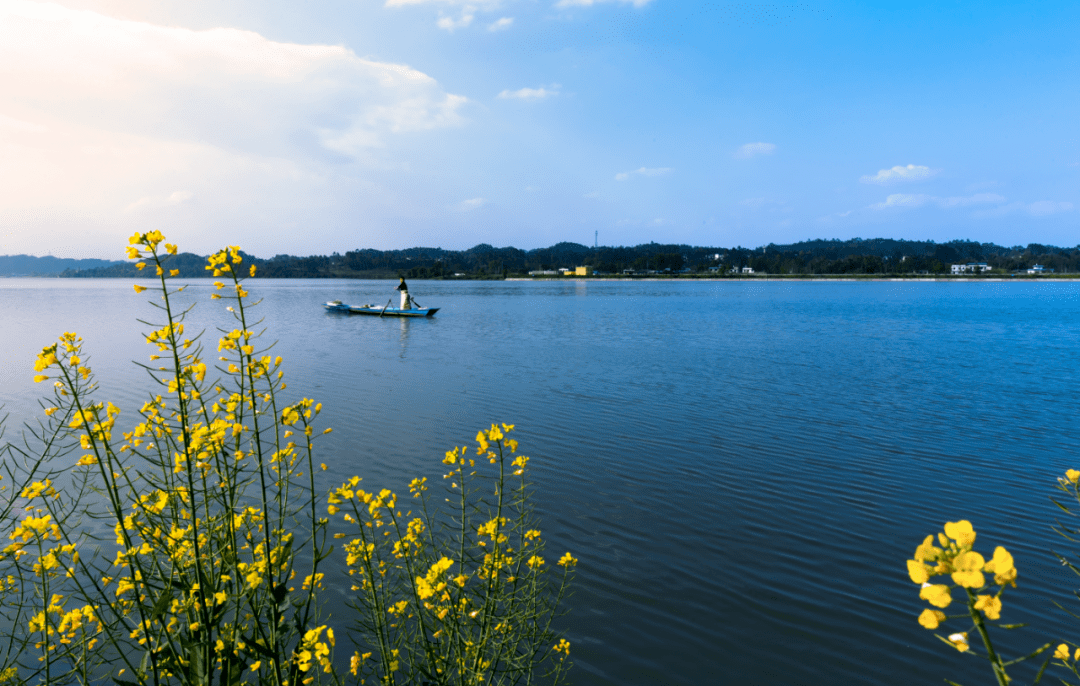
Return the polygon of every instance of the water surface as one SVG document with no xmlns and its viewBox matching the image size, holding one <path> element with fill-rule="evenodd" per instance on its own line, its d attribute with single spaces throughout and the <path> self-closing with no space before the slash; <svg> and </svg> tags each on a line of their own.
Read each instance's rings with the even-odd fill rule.
<svg viewBox="0 0 1080 686">
<path fill-rule="evenodd" d="M 1005 595 L 1003 619 L 1036 623 L 1006 644 L 1014 653 L 1046 641 L 1080 637 L 1077 625 L 1051 604 L 1067 603 L 1076 581 L 1047 552 L 1078 550 L 1049 531 L 1056 511 L 1048 500 L 1055 477 L 1080 464 L 1077 434 L 1080 285 L 1072 283 L 416 282 L 411 285 L 421 303 L 442 308 L 432 320 L 399 320 L 326 314 L 322 301 L 383 302 L 394 284 L 383 281 L 260 280 L 250 283 L 265 325 L 286 365 L 289 392 L 324 402 L 324 422 L 336 430 L 320 443 L 329 485 L 359 473 L 368 485 L 402 490 L 414 475 L 439 475 L 442 453 L 493 421 L 516 423 L 523 451 L 534 458 L 541 515 L 552 552 L 571 550 L 580 560 L 579 579 L 566 622 L 579 684 L 784 684 L 988 682 L 983 665 L 942 645 L 914 621 L 922 606 L 903 565 L 917 543 L 947 520 L 972 519 L 984 553 L 1004 544 L 1016 555 L 1020 588 Z M 39 388 L 31 382 L 34 353 L 64 330 L 83 334 L 105 397 L 133 412 L 147 391 L 146 375 L 128 361 L 150 355 L 136 319 L 156 316 L 125 280 L 0 279 L 0 401 L 11 414 L 9 433 L 35 412 Z M 193 316 L 207 327 L 230 325 L 208 282 L 194 282 L 185 295 L 200 303 Z"/>
</svg>

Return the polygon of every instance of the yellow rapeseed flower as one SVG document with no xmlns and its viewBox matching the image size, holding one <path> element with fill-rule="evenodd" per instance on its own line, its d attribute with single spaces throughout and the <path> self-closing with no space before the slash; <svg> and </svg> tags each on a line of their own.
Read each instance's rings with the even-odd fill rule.
<svg viewBox="0 0 1080 686">
<path fill-rule="evenodd" d="M 946 617 L 945 613 L 938 610 L 924 609 L 918 619 L 919 624 L 928 629 L 932 630 L 937 628 L 941 623 L 945 621 Z"/>
<path fill-rule="evenodd" d="M 1066 470 L 1066 478 L 1072 483 L 1076 484 L 1080 479 L 1080 471 L 1072 469 Z"/>
<path fill-rule="evenodd" d="M 954 583 L 967 588 L 980 588 L 986 583 L 982 571 L 985 561 L 982 555 L 973 551 L 968 551 L 957 556 L 953 561 L 954 570 L 952 576 Z"/>
<path fill-rule="evenodd" d="M 976 538 L 976 534 L 973 530 L 971 523 L 965 519 L 958 522 L 947 522 L 944 527 L 945 535 L 957 542 L 959 546 L 963 547 L 972 546 Z"/>
<path fill-rule="evenodd" d="M 994 583 L 1002 585 L 1011 583 L 1015 588 L 1015 581 L 1017 574 L 1012 556 L 1004 547 L 998 546 L 995 549 L 993 558 L 984 566 L 984 571 L 995 574 Z"/>
<path fill-rule="evenodd" d="M 136 284 L 134 284 L 133 287 L 136 293 L 140 293 L 146 290 L 146 287 Z"/>
<path fill-rule="evenodd" d="M 1070 654 L 1070 650 L 1067 644 L 1062 643 L 1058 645 L 1053 656 L 1054 658 L 1059 659 L 1065 661 L 1069 660 Z"/>
<path fill-rule="evenodd" d="M 987 618 L 993 620 L 999 619 L 1002 606 L 1000 599 L 996 596 L 988 595 L 979 595 L 975 604 L 975 608 L 982 611 Z"/>
<path fill-rule="evenodd" d="M 931 575 L 933 568 L 926 565 L 921 562 L 913 560 L 908 560 L 907 565 L 909 576 L 912 581 L 917 584 L 922 584 L 927 582 Z"/>
<path fill-rule="evenodd" d="M 969 650 L 970 647 L 968 641 L 966 632 L 952 634 L 948 638 L 949 641 L 958 651 L 963 652 Z"/>
<path fill-rule="evenodd" d="M 920 598 L 939 608 L 946 608 L 951 602 L 951 595 L 949 587 L 944 584 L 939 584 L 933 585 L 924 583 L 920 592 Z"/>
</svg>

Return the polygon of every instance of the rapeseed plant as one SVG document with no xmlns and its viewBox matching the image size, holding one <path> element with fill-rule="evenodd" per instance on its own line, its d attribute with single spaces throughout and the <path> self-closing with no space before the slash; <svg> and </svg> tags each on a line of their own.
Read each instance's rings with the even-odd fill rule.
<svg viewBox="0 0 1080 686">
<path fill-rule="evenodd" d="M 154 347 L 146 368 L 156 387 L 139 410 L 134 428 L 116 435 L 119 407 L 96 399 L 97 384 L 80 336 L 66 332 L 36 356 L 34 381 L 52 381 L 52 398 L 26 446 L 0 445 L 9 485 L 0 484 L 0 522 L 10 542 L 0 552 L 0 683 L 235 684 L 303 685 L 368 680 L 393 683 L 498 683 L 512 673 L 531 681 L 538 664 L 557 682 L 569 666 L 569 644 L 550 628 L 576 562 L 568 553 L 561 558 L 562 582 L 556 590 L 544 581 L 539 530 L 535 530 L 524 475 L 527 458 L 505 459 L 518 448 L 497 426 L 479 436 L 482 455 L 498 468 L 493 499 L 468 486 L 483 477 L 457 469 L 461 518 L 439 514 L 421 497 L 422 516 L 401 515 L 393 493 L 367 494 L 356 488 L 359 476 L 325 498 L 330 515 L 344 509 L 361 534 L 343 546 L 345 567 L 358 578 L 354 646 L 349 671 L 335 670 L 335 630 L 319 599 L 332 549 L 315 482 L 314 441 L 332 430 L 313 428 L 322 406 L 309 398 L 288 404 L 279 399 L 286 388 L 281 357 L 271 357 L 253 327 L 245 279 L 255 275 L 235 245 L 212 254 L 205 267 L 217 280 L 211 300 L 226 300 L 235 326 L 220 330 L 214 353 L 184 327 L 192 309 L 174 310 L 176 270 L 166 268 L 177 249 L 157 231 L 132 235 L 126 253 L 140 271 L 152 265 L 157 286 L 134 285 L 135 293 L 155 292 L 162 321 L 146 323 L 145 343 Z M 418 497 L 428 490 L 426 477 L 412 481 L 409 492 Z M 499 514 L 472 533 L 475 519 L 492 508 Z M 381 526 L 394 536 L 375 536 Z M 506 470 L 520 479 L 511 486 Z"/>
<path fill-rule="evenodd" d="M 936 609 L 925 608 L 918 618 L 920 625 L 931 630 L 937 629 L 949 619 L 969 618 L 972 623 L 968 630 L 937 637 L 960 652 L 976 653 L 969 640 L 969 633 L 976 632 L 980 638 L 988 661 L 999 684 L 1003 686 L 1011 681 L 1006 672 L 1007 667 L 1038 655 L 1050 647 L 1049 642 L 1025 657 L 1005 661 L 995 648 L 989 633 L 987 621 L 999 621 L 1002 609 L 1001 597 L 1007 586 L 1016 587 L 1017 571 L 1011 554 L 1003 547 L 997 546 L 990 561 L 973 549 L 977 534 L 969 521 L 947 522 L 942 533 L 937 534 L 937 547 L 934 535 L 928 535 L 916 549 L 912 559 L 906 562 L 910 581 L 920 585 L 920 597 Z M 963 589 L 966 613 L 951 616 L 941 611 L 952 604 L 952 589 Z M 930 578 L 946 575 L 952 583 L 929 583 Z M 998 624 L 1003 628 L 1014 628 L 1014 625 Z"/>
</svg>

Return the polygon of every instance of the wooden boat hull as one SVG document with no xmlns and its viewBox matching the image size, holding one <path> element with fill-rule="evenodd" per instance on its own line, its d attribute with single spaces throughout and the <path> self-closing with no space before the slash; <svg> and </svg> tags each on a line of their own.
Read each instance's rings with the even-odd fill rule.
<svg viewBox="0 0 1080 686">
<path fill-rule="evenodd" d="M 337 301 L 333 301 L 323 304 L 326 311 L 373 316 L 398 317 L 416 317 L 420 318 L 433 316 L 440 308 L 418 308 L 406 309 L 374 306 L 370 305 L 356 306 L 350 306 Z"/>
<path fill-rule="evenodd" d="M 434 315 L 440 308 L 418 308 L 410 309 L 390 308 L 368 307 L 360 306 L 358 307 L 350 307 L 349 312 L 353 314 L 376 316 L 409 317 L 429 317 Z"/>
</svg>

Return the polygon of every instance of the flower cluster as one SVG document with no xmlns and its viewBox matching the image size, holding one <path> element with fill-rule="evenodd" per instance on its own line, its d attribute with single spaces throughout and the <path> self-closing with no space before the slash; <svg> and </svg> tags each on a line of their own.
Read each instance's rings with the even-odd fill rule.
<svg viewBox="0 0 1080 686">
<path fill-rule="evenodd" d="M 548 660 L 554 680 L 568 667 L 569 643 L 550 631 L 537 629 L 557 608 L 577 560 L 568 552 L 557 561 L 563 581 L 557 586 L 548 582 L 540 529 L 535 527 L 527 502 L 526 457 L 517 455 L 518 441 L 508 437 L 515 427 L 509 424 L 493 424 L 477 433 L 475 450 L 460 446 L 446 452 L 441 461 L 451 469 L 444 475 L 450 511 L 432 509 L 427 478 L 414 478 L 408 487 L 421 516 L 399 510 L 398 498 L 390 491 L 368 492 L 359 488 L 360 478 L 354 477 L 329 493 L 327 513 L 340 516 L 355 532 L 344 546 L 356 607 L 363 616 L 375 617 L 377 639 L 370 642 L 371 652 L 358 651 L 349 663 L 352 674 L 378 682 L 411 683 L 439 673 L 456 683 L 484 683 L 501 674 L 527 675 L 536 661 Z"/>
<path fill-rule="evenodd" d="M 236 326 L 219 329 L 215 364 L 201 337 L 184 326 L 191 309 L 175 309 L 168 258 L 178 252 L 158 230 L 132 235 L 126 255 L 156 272 L 161 320 L 147 324 L 150 364 L 141 364 L 157 387 L 131 420 L 116 428 L 121 409 L 93 398 L 96 387 L 79 335 L 67 332 L 37 355 L 34 381 L 53 380 L 53 398 L 40 425 L 43 453 L 22 466 L 5 463 L 5 473 L 18 478 L 0 503 L 0 530 L 6 538 L 0 551 L 0 686 L 9 683 L 269 683 L 297 686 L 340 681 L 333 656 L 335 637 L 317 597 L 332 578 L 318 566 L 330 556 L 330 521 L 317 514 L 316 470 L 328 468 L 313 459 L 314 425 L 322 406 L 310 399 L 279 403 L 284 384 L 281 358 L 267 355 L 251 322 L 243 279 L 256 274 L 235 245 L 209 257 L 205 269 L 218 278 L 211 300 L 229 299 Z M 463 446 L 446 453 L 449 508 L 432 501 L 427 477 L 412 480 L 404 503 L 389 489 L 365 491 L 356 476 L 328 494 L 327 509 L 352 529 L 343 547 L 359 616 L 350 671 L 360 683 L 483 683 L 504 680 L 527 682 L 542 664 L 553 684 L 569 666 L 569 643 L 550 627 L 578 560 L 566 552 L 555 567 L 544 564 L 542 535 L 532 515 L 526 473 L 530 458 L 518 455 L 512 424 L 493 425 L 477 435 L 476 456 Z M 115 538 L 98 536 L 102 525 L 112 528 Z M 548 581 L 553 570 L 562 577 L 561 584 Z"/>
<path fill-rule="evenodd" d="M 936 608 L 944 609 L 952 603 L 952 585 L 966 589 L 972 597 L 972 607 L 991 620 L 999 619 L 1002 608 L 1001 595 L 1006 585 L 1014 586 L 1017 575 L 1012 556 L 1003 546 L 996 547 L 992 559 L 987 562 L 980 553 L 973 550 L 976 535 L 969 520 L 945 523 L 944 532 L 936 535 L 940 547 L 934 545 L 934 536 L 928 536 L 915 550 L 914 559 L 906 561 L 910 580 L 921 586 L 920 597 Z M 927 608 L 920 615 L 918 621 L 924 628 L 935 629 L 948 618 L 943 611 Z M 968 650 L 966 634 L 955 634 L 948 639 L 959 651 Z M 988 588 L 987 574 L 993 574 L 993 584 L 999 587 L 995 593 L 977 593 Z M 945 583 L 929 584 L 931 577 L 949 575 L 953 585 Z"/>
</svg>

